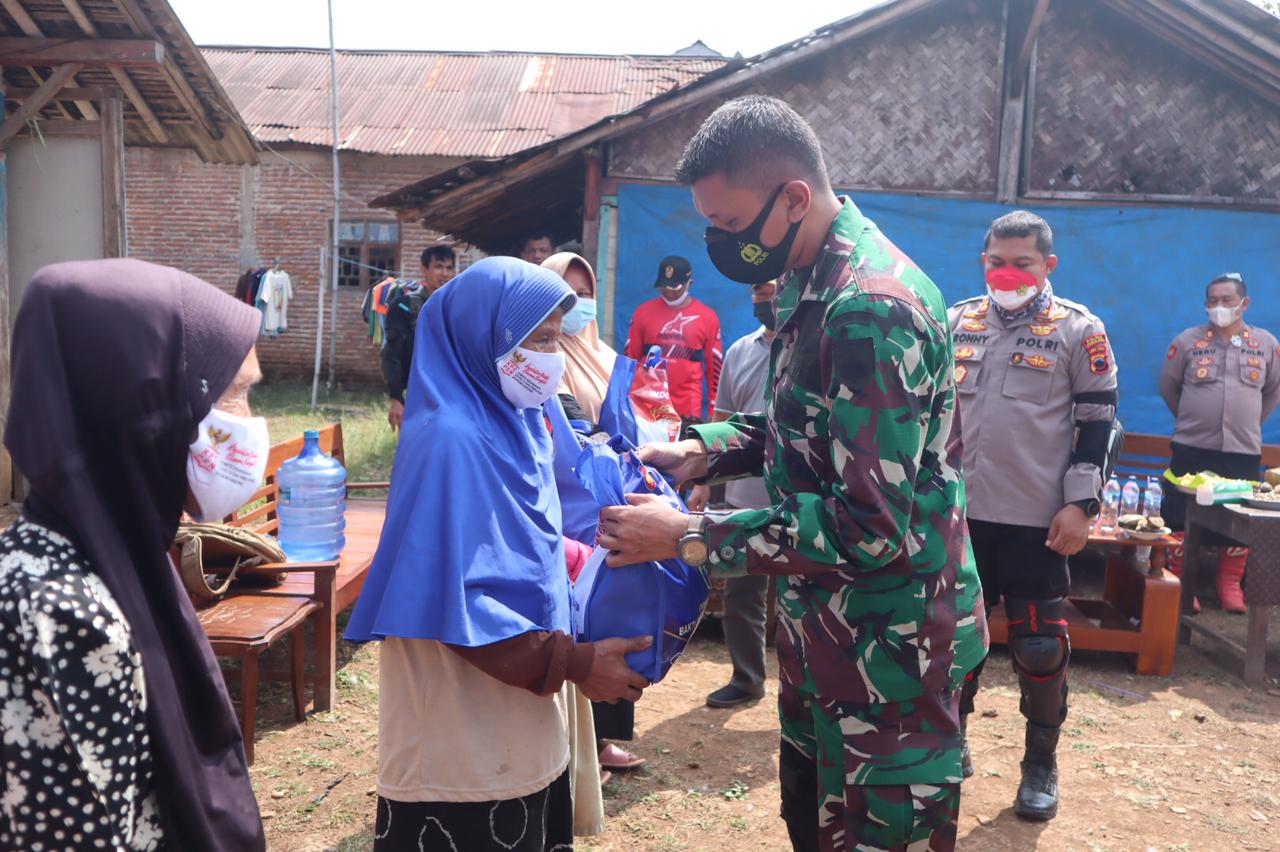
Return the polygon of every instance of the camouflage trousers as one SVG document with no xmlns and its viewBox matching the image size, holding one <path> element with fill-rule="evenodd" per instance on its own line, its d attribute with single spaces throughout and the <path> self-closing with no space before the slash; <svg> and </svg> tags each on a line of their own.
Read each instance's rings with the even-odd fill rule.
<svg viewBox="0 0 1280 852">
<path fill-rule="evenodd" d="M 955 849 L 961 780 L 957 695 L 948 693 L 911 702 L 862 705 L 826 700 L 783 683 L 779 703 L 782 728 L 780 771 L 783 816 L 796 852 L 879 852 L 950 852 Z"/>
</svg>

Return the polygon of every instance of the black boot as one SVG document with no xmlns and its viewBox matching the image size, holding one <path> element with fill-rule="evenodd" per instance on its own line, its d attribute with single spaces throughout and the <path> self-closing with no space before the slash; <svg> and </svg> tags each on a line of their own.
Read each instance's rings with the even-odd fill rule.
<svg viewBox="0 0 1280 852">
<path fill-rule="evenodd" d="M 967 726 L 968 714 L 964 714 L 960 716 L 960 731 L 962 739 L 962 774 L 964 778 L 971 777 L 974 773 L 974 769 L 970 747 L 967 738 Z"/>
<path fill-rule="evenodd" d="M 1047 728 L 1028 722 L 1026 726 L 1026 750 L 1021 764 L 1022 776 L 1015 803 L 1015 812 L 1018 817 L 1032 821 L 1047 821 L 1056 817 L 1058 802 L 1058 775 L 1055 755 L 1060 728 Z"/>
</svg>

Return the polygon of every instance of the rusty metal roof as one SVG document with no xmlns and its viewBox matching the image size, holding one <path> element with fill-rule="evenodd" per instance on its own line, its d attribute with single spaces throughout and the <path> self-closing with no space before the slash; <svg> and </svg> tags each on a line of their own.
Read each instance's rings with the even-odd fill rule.
<svg viewBox="0 0 1280 852">
<path fill-rule="evenodd" d="M 628 111 L 651 98 L 694 80 L 724 64 L 724 59 L 713 57 L 590 56 L 550 54 L 339 51 L 338 60 L 340 129 L 342 149 L 381 154 L 484 158 L 503 157 L 586 127 L 606 116 Z M 201 51 L 256 138 L 267 143 L 330 144 L 328 51 L 311 49 L 256 47 L 204 47 Z"/>
</svg>

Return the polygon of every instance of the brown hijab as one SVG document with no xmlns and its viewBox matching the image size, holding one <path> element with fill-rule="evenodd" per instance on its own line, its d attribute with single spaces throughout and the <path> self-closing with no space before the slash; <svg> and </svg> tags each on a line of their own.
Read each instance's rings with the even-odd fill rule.
<svg viewBox="0 0 1280 852">
<path fill-rule="evenodd" d="M 249 778 L 239 728 L 218 667 L 192 606 L 167 557 L 187 491 L 185 458 L 194 430 L 237 373 L 257 337 L 258 312 L 189 274 L 132 259 L 60 263 L 39 270 L 26 290 L 14 327 L 12 393 L 4 442 L 33 489 L 24 513 L 74 541 L 90 566 L 112 592 L 130 624 L 143 661 L 147 690 L 147 721 L 167 845 L 185 850 L 259 850 L 265 848 L 262 826 Z"/>
<path fill-rule="evenodd" d="M 598 323 L 592 320 L 578 335 L 561 335 L 560 346 L 566 360 L 566 368 L 559 392 L 572 394 L 593 422 L 598 421 L 617 353 L 600 339 Z M 590 298 L 596 299 L 596 276 L 590 264 L 578 254 L 562 251 L 546 259 L 541 265 L 564 278 L 571 267 L 576 265 L 585 272 L 590 283 Z"/>
</svg>

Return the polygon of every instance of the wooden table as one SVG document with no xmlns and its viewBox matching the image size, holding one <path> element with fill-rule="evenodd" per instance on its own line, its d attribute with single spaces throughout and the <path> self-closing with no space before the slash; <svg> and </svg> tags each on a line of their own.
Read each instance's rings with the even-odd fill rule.
<svg viewBox="0 0 1280 852">
<path fill-rule="evenodd" d="M 1192 497 L 1187 503 L 1185 550 L 1183 564 L 1182 615 L 1178 641 L 1189 645 L 1193 632 L 1206 636 L 1243 658 L 1243 676 L 1246 682 L 1257 684 L 1264 680 L 1268 623 L 1272 607 L 1280 602 L 1280 512 L 1258 509 L 1239 504 L 1199 506 Z M 1248 617 L 1246 645 L 1242 646 L 1236 641 L 1198 621 L 1192 616 L 1201 536 L 1204 530 L 1216 532 L 1250 548 L 1246 566 Z"/>
<path fill-rule="evenodd" d="M 1166 676 L 1171 672 L 1177 639 L 1180 581 L 1166 567 L 1166 549 L 1178 545 L 1178 540 L 1170 535 L 1154 541 L 1140 541 L 1095 531 L 1088 540 L 1089 546 L 1108 550 L 1104 590 L 1102 599 L 1068 597 L 1065 614 L 1068 622 L 1068 633 L 1073 649 L 1110 651 L 1134 655 L 1136 671 L 1141 675 Z M 1008 643 L 1007 620 L 1002 605 L 994 608 L 989 615 L 989 628 L 992 642 Z M 1139 563 L 1134 556 L 1135 549 L 1151 546 L 1150 565 Z"/>
</svg>

